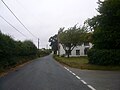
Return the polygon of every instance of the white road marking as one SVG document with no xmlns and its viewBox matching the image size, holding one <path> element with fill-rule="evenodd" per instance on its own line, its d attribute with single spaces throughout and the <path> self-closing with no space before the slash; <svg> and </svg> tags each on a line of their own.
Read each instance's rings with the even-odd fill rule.
<svg viewBox="0 0 120 90">
<path fill-rule="evenodd" d="M 97 90 L 90 85 L 86 85 L 92 90 Z"/>
<path fill-rule="evenodd" d="M 71 73 L 73 72 L 69 70 L 70 74 Z"/>
<path fill-rule="evenodd" d="M 75 77 L 80 80 L 80 77 L 78 76 Z"/>
<path fill-rule="evenodd" d="M 64 68 L 67 70 L 67 68 L 65 66 Z"/>
<path fill-rule="evenodd" d="M 66 70 L 71 71 L 69 69 Z"/>
<path fill-rule="evenodd" d="M 80 81 L 83 82 L 84 84 L 88 84 L 83 80 Z"/>
<path fill-rule="evenodd" d="M 73 75 L 77 75 L 76 74 L 72 72 Z"/>
<path fill-rule="evenodd" d="M 80 80 L 81 78 L 74 73 L 66 67 L 63 67 L 72 74 L 78 79 Z M 83 80 L 81 80 L 82 83 L 87 85 L 91 90 L 97 90 L 95 88 L 90 85 L 89 85 Z"/>
<path fill-rule="evenodd" d="M 70 71 L 68 68 L 64 67 L 66 70 Z"/>
</svg>

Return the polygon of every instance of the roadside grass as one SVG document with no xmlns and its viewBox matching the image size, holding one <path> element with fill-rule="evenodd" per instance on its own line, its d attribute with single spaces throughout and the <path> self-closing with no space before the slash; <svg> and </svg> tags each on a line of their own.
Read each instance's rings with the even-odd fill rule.
<svg viewBox="0 0 120 90">
<path fill-rule="evenodd" d="M 108 71 L 106 70 L 111 71 L 120 71 L 120 66 L 107 66 L 93 65 L 88 63 L 89 61 L 88 62 L 88 57 L 87 56 L 77 57 L 69 57 L 71 58 L 63 57 L 59 57 L 56 55 L 52 56 L 54 57 L 54 59 L 62 64 L 66 65 L 73 68 L 83 69 L 90 70 L 101 70 Z"/>
</svg>

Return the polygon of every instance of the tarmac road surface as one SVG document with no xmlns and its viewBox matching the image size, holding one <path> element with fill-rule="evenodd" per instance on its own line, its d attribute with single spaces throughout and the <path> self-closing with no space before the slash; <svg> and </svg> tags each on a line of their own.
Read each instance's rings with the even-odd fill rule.
<svg viewBox="0 0 120 90">
<path fill-rule="evenodd" d="M 52 57 L 52 55 L 47 56 L 42 58 L 40 58 L 26 65 L 14 72 L 10 73 L 9 74 L 5 76 L 0 78 L 0 90 L 92 90 L 89 87 L 82 82 L 69 72 L 61 65 L 55 61 Z"/>
<path fill-rule="evenodd" d="M 50 55 L 45 57 L 37 59 L 30 63 L 20 68 L 14 72 L 12 72 L 5 76 L 0 78 L 0 90 L 120 90 L 120 71 L 103 71 L 87 70 L 83 70 L 67 67 L 64 66 L 55 61 L 52 57 L 52 55 Z"/>
</svg>

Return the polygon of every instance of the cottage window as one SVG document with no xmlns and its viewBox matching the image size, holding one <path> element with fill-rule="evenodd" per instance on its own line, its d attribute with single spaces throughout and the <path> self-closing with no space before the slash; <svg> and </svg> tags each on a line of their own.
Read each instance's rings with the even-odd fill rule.
<svg viewBox="0 0 120 90">
<path fill-rule="evenodd" d="M 86 42 L 85 41 L 84 46 L 89 46 L 89 44 L 90 43 Z"/>
<path fill-rule="evenodd" d="M 76 55 L 80 55 L 80 50 L 76 50 Z"/>
</svg>

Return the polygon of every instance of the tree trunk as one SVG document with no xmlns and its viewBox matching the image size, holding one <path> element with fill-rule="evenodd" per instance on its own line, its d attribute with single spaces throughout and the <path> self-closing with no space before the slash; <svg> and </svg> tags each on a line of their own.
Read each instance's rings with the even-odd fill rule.
<svg viewBox="0 0 120 90">
<path fill-rule="evenodd" d="M 72 50 L 68 50 L 68 54 L 67 52 L 68 56 L 68 58 L 69 58 L 71 51 Z"/>
<path fill-rule="evenodd" d="M 57 51 L 54 51 L 55 56 L 57 53 Z"/>
<path fill-rule="evenodd" d="M 69 52 L 68 54 L 68 59 L 69 57 Z"/>
</svg>

